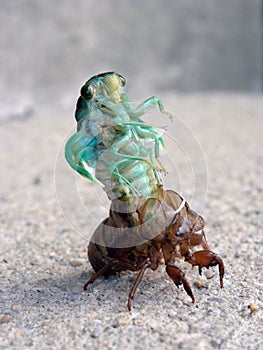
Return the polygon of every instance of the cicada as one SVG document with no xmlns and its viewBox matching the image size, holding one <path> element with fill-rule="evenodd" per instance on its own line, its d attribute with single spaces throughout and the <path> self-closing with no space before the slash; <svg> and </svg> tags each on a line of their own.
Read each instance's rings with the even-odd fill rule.
<svg viewBox="0 0 263 350">
<path fill-rule="evenodd" d="M 109 215 L 97 228 L 92 237 L 88 247 L 88 258 L 96 273 L 85 283 L 84 290 L 99 277 L 112 275 L 124 270 L 139 271 L 128 297 L 128 310 L 131 310 L 131 302 L 146 269 L 157 270 L 161 261 L 165 261 L 167 274 L 178 288 L 182 284 L 187 294 L 195 301 L 192 290 L 182 270 L 175 265 L 175 258 L 180 257 L 193 266 L 198 266 L 200 275 L 203 269 L 218 265 L 219 271 L 220 287 L 223 288 L 224 265 L 220 256 L 209 250 L 204 231 L 204 219 L 192 210 L 182 196 L 171 190 L 165 190 L 161 177 L 163 168 L 159 159 L 160 147 L 164 145 L 162 128 L 147 124 L 143 120 L 144 115 L 151 109 L 157 108 L 165 115 L 172 117 L 165 109 L 160 99 L 152 96 L 135 107 L 125 92 L 125 78 L 114 72 L 107 72 L 92 77 L 82 86 L 76 108 L 75 116 L 77 123 L 77 131 L 68 141 L 65 148 L 65 156 L 72 168 L 88 179 L 102 186 L 106 192 L 111 204 Z"/>
</svg>

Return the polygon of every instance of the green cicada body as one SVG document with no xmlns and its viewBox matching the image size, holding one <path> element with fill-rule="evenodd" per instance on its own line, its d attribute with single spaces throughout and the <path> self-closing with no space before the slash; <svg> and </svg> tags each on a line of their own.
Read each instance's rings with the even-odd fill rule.
<svg viewBox="0 0 263 350">
<path fill-rule="evenodd" d="M 78 131 L 69 140 L 66 145 L 66 158 L 70 165 L 82 175 L 90 180 L 103 185 L 109 199 L 142 197 L 147 198 L 155 195 L 161 182 L 156 161 L 159 156 L 159 145 L 163 145 L 162 130 L 144 123 L 141 117 L 150 109 L 158 106 L 162 112 L 166 113 L 160 100 L 154 97 L 148 99 L 135 108 L 124 91 L 125 81 L 123 77 L 113 72 L 108 72 L 93 77 L 87 81 L 81 89 L 81 95 L 78 100 L 76 108 L 75 117 L 78 123 Z"/>
</svg>

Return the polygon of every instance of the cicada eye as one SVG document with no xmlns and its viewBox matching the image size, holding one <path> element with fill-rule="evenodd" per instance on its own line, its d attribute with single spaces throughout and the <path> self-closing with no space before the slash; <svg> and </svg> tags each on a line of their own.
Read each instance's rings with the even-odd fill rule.
<svg viewBox="0 0 263 350">
<path fill-rule="evenodd" d="M 92 98 L 94 94 L 94 89 L 92 85 L 84 85 L 81 89 L 80 93 L 83 98 L 88 100 Z"/>
<path fill-rule="evenodd" d="M 126 82 L 125 78 L 120 75 L 119 76 L 122 86 L 125 86 Z"/>
</svg>

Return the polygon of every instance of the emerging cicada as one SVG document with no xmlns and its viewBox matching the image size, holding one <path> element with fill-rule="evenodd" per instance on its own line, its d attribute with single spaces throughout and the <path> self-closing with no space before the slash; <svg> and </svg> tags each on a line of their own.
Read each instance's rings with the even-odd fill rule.
<svg viewBox="0 0 263 350">
<path fill-rule="evenodd" d="M 77 131 L 67 142 L 65 151 L 66 159 L 72 167 L 82 175 L 90 180 L 103 186 L 109 198 L 112 202 L 108 217 L 98 226 L 88 246 L 88 257 L 96 273 L 85 285 L 84 290 L 101 275 L 108 276 L 124 270 L 140 271 L 128 296 L 128 309 L 131 310 L 131 301 L 146 269 L 156 270 L 163 258 L 166 265 L 166 271 L 177 287 L 182 284 L 185 290 L 194 303 L 194 296 L 184 274 L 174 263 L 176 257 L 182 257 L 193 266 L 198 266 L 200 275 L 203 267 L 219 266 L 220 287 L 223 288 L 224 265 L 222 259 L 216 254 L 209 250 L 203 229 L 204 221 L 202 217 L 195 213 L 178 193 L 163 188 L 160 173 L 162 167 L 159 158 L 159 147 L 163 144 L 162 129 L 145 124 L 141 117 L 152 108 L 158 107 L 161 112 L 170 116 L 165 110 L 161 101 L 157 97 L 152 97 L 144 101 L 135 108 L 124 91 L 125 79 L 115 72 L 107 72 L 95 76 L 88 80 L 81 89 L 81 94 L 77 103 L 75 117 L 78 123 Z"/>
</svg>

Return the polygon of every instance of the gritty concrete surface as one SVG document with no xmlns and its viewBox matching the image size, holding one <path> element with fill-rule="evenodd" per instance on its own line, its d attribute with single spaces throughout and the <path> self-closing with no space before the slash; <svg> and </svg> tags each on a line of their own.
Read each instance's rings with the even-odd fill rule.
<svg viewBox="0 0 263 350">
<path fill-rule="evenodd" d="M 24 116 L 11 115 L 1 121 L 0 135 L 1 149 L 0 218 L 1 222 L 0 301 L 0 349 L 7 349 L 225 349 L 263 349 L 262 289 L 263 285 L 262 265 L 263 261 L 262 217 L 263 177 L 262 131 L 263 127 L 262 111 L 263 105 L 262 96 L 244 95 L 205 95 L 182 96 L 170 94 L 162 98 L 167 107 L 182 117 L 200 143 L 207 166 L 207 179 L 204 173 L 199 186 L 207 187 L 207 193 L 202 214 L 206 220 L 207 238 L 211 249 L 223 257 L 226 270 L 223 290 L 219 288 L 217 269 L 210 269 L 200 278 L 197 270 L 182 262 L 177 262 L 185 272 L 197 300 L 194 306 L 184 291 L 175 287 L 166 275 L 162 266 L 155 272 L 148 271 L 136 294 L 131 313 L 126 310 L 127 295 L 135 275 L 129 272 L 118 277 L 97 280 L 87 291 L 83 292 L 83 283 L 93 274 L 86 256 L 87 239 L 82 232 L 76 233 L 67 222 L 79 223 L 80 231 L 92 232 L 93 228 L 86 216 L 87 211 L 94 217 L 97 224 L 104 218 L 108 204 L 96 204 L 92 186 L 86 181 L 78 185 L 79 193 L 84 193 L 85 205 L 81 211 L 71 200 L 71 193 L 75 192 L 76 182 L 67 181 L 73 173 L 61 155 L 61 146 L 74 123 L 71 110 L 35 108 L 35 112 Z M 167 152 L 176 159 L 176 147 L 170 148 L 168 141 Z M 181 178 L 188 177 L 182 163 L 179 167 Z M 169 183 L 169 188 L 176 190 L 178 185 Z M 57 191 L 60 203 L 59 209 L 56 197 Z M 188 201 L 187 186 L 184 194 Z M 60 160 L 55 166 L 58 155 Z"/>
</svg>

